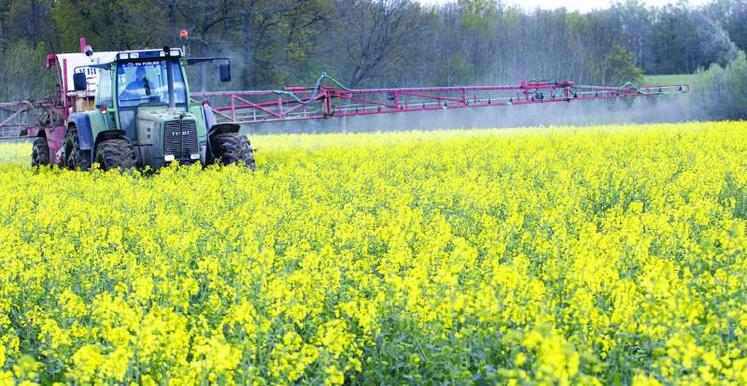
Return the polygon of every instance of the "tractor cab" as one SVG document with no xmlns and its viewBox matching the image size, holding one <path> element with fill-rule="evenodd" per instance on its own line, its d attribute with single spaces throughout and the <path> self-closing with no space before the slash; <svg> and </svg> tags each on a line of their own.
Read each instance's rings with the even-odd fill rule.
<svg viewBox="0 0 747 386">
<path fill-rule="evenodd" d="M 137 119 L 153 120 L 153 112 L 161 112 L 160 116 L 167 115 L 175 115 L 188 112 L 188 95 L 185 80 L 184 68 L 181 62 L 181 54 L 178 49 L 168 53 L 161 50 L 130 52 L 119 53 L 109 69 L 110 74 L 103 74 L 101 78 L 99 97 L 96 103 L 98 108 L 115 109 L 119 127 L 125 131 L 128 137 L 134 140 L 137 134 Z"/>
</svg>

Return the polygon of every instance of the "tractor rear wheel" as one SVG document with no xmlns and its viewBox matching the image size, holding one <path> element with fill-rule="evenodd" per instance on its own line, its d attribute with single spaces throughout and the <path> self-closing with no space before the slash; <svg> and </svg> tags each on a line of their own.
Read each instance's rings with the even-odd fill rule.
<svg viewBox="0 0 747 386">
<path fill-rule="evenodd" d="M 253 151 L 249 141 L 245 136 L 238 133 L 222 133 L 211 136 L 211 149 L 215 158 L 220 160 L 221 164 L 228 165 L 242 162 L 252 170 L 255 170 L 255 163 Z"/>
<path fill-rule="evenodd" d="M 42 137 L 39 137 L 34 140 L 32 150 L 32 166 L 39 167 L 39 166 L 48 165 L 50 162 L 49 147 L 46 138 Z"/>
<path fill-rule="evenodd" d="M 101 141 L 96 148 L 96 161 L 103 170 L 109 170 L 119 168 L 123 170 L 134 168 L 137 162 L 135 152 L 130 142 L 124 139 L 117 138 Z"/>
</svg>

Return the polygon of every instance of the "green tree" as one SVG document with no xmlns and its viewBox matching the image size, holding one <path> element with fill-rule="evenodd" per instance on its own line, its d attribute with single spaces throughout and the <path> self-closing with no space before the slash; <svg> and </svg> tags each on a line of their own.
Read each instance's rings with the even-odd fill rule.
<svg viewBox="0 0 747 386">
<path fill-rule="evenodd" d="M 626 82 L 632 82 L 639 83 L 643 82 L 643 71 L 634 64 L 634 58 L 632 53 L 623 46 L 618 44 L 613 49 L 606 58 L 605 72 L 601 78 L 602 84 L 615 85 L 620 85 Z"/>
<path fill-rule="evenodd" d="M 735 59 L 724 66 L 713 64 L 709 69 L 698 76 L 694 88 L 700 105 L 704 106 L 709 119 L 747 119 L 747 84 L 747 59 L 744 51 L 740 51 Z"/>
<path fill-rule="evenodd" d="M 322 56 L 319 46 L 319 40 L 323 38 L 321 34 L 330 22 L 330 15 L 334 14 L 331 0 L 254 0 L 251 6 L 243 6 L 238 12 L 241 18 L 238 41 L 243 50 L 241 60 L 247 64 L 243 70 L 247 85 L 254 87 L 267 86 L 274 86 L 302 81 L 309 82 L 320 73 L 318 58 Z"/>
<path fill-rule="evenodd" d="M 698 27 L 693 18 L 692 11 L 682 4 L 676 5 L 670 4 L 656 11 L 649 38 L 649 42 L 652 58 L 647 69 L 648 73 L 661 74 L 693 73 L 698 67 L 697 61 L 699 44 L 697 35 Z"/>
<path fill-rule="evenodd" d="M 53 0 L 27 0 L 25 1 L 0 1 L 0 34 L 6 34 L 16 39 L 20 39 L 28 41 L 32 46 L 36 46 L 41 43 L 48 42 L 56 37 L 56 32 L 55 25 L 50 22 L 52 4 Z"/>
<path fill-rule="evenodd" d="M 25 100 L 30 100 L 47 97 L 55 90 L 54 83 L 56 79 L 53 71 L 46 70 L 43 65 L 46 58 L 47 48 L 42 42 L 35 46 L 27 42 L 22 40 L 10 44 L 0 56 L 0 86 L 0 101 Z"/>
<path fill-rule="evenodd" d="M 80 36 L 86 36 L 94 48 L 99 51 L 112 50 L 124 50 L 148 47 L 159 47 L 163 44 L 170 43 L 162 38 L 164 29 L 165 11 L 150 1 L 129 0 L 92 2 L 77 0 L 57 0 L 52 10 L 52 18 L 60 32 L 61 45 L 64 51 L 73 52 L 79 51 L 79 40 Z"/>
</svg>

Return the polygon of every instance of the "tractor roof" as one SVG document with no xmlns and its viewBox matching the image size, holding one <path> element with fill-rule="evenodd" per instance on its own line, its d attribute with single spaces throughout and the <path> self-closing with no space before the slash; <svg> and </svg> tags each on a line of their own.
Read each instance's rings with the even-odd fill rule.
<svg viewBox="0 0 747 386">
<path fill-rule="evenodd" d="M 134 50 L 117 52 L 115 61 L 124 61 L 148 59 L 170 57 L 181 57 L 182 53 L 181 49 L 164 47 L 163 49 L 156 49 Z"/>
</svg>

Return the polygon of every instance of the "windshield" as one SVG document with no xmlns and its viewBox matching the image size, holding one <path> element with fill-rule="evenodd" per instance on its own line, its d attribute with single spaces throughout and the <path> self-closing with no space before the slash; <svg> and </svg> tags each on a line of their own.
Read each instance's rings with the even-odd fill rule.
<svg viewBox="0 0 747 386">
<path fill-rule="evenodd" d="M 183 77 L 179 66 L 176 60 L 155 60 L 151 61 L 122 63 L 117 64 L 117 84 L 118 106 L 123 107 L 134 107 L 146 105 L 165 105 L 169 104 L 167 69 L 172 69 L 174 96 L 176 105 L 186 106 L 186 92 Z"/>
</svg>

